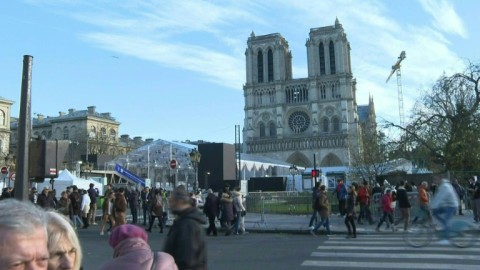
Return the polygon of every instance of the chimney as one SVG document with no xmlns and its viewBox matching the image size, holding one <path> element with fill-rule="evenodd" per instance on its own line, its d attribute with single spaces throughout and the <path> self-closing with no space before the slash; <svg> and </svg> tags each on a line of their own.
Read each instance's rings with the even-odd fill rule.
<svg viewBox="0 0 480 270">
<path fill-rule="evenodd" d="M 75 109 L 71 108 L 68 110 L 68 114 L 73 114 L 75 111 Z"/>
<path fill-rule="evenodd" d="M 42 114 L 38 114 L 37 116 L 37 120 L 40 121 L 42 121 L 44 119 L 44 115 Z"/>
<path fill-rule="evenodd" d="M 88 112 L 88 114 L 95 114 L 96 107 L 94 106 L 89 106 L 88 108 L 87 106 Z"/>
<path fill-rule="evenodd" d="M 65 116 L 65 112 L 61 112 L 60 110 L 59 115 L 61 117 Z"/>
</svg>

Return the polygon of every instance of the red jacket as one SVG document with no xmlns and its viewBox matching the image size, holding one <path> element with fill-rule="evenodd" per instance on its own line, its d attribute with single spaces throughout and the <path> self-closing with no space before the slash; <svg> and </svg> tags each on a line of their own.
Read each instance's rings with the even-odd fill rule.
<svg viewBox="0 0 480 270">
<path fill-rule="evenodd" d="M 392 201 L 391 195 L 386 193 L 387 194 L 382 195 L 381 204 L 382 202 L 382 208 L 384 212 L 386 212 L 393 213 L 393 209 L 391 205 Z"/>
<path fill-rule="evenodd" d="M 357 195 L 358 201 L 360 204 L 369 205 L 370 199 L 369 201 L 370 196 L 368 188 L 364 187 L 360 187 L 360 188 Z"/>
</svg>

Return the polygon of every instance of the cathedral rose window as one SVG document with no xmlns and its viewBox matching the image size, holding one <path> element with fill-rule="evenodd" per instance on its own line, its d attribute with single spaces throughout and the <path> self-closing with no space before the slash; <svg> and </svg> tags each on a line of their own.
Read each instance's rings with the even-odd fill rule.
<svg viewBox="0 0 480 270">
<path fill-rule="evenodd" d="M 307 130 L 310 124 L 310 119 L 308 115 L 304 112 L 298 111 L 291 114 L 288 120 L 288 124 L 291 130 L 295 133 L 301 133 Z"/>
</svg>

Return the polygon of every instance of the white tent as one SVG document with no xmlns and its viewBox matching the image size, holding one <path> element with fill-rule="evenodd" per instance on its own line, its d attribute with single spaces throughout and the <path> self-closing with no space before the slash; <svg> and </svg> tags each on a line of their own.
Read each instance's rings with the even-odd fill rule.
<svg viewBox="0 0 480 270">
<path fill-rule="evenodd" d="M 85 179 L 79 178 L 74 175 L 66 169 L 59 172 L 58 178 L 54 178 L 54 185 L 53 187 L 56 191 L 56 197 L 59 198 L 63 190 L 64 192 L 68 186 L 76 185 L 79 189 L 83 189 L 88 190 L 91 183 L 94 183 L 94 188 L 98 189 L 100 195 L 103 195 L 103 184 L 91 179 Z M 37 189 L 40 193 L 45 186 L 51 188 L 50 179 L 45 179 L 44 183 L 37 183 Z"/>
</svg>

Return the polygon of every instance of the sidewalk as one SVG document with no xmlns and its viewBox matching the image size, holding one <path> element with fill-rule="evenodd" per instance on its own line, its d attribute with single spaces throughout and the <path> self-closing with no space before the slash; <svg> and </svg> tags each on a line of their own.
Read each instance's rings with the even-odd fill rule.
<svg viewBox="0 0 480 270">
<path fill-rule="evenodd" d="M 262 219 L 262 214 L 252 213 L 248 213 L 245 217 L 245 225 L 246 231 L 252 232 L 275 233 L 304 234 L 309 234 L 310 229 L 308 226 L 311 215 L 292 215 L 270 214 L 265 214 Z M 346 234 L 347 229 L 344 223 L 344 218 L 336 214 L 332 214 L 330 217 L 330 228 L 332 233 L 337 234 Z M 380 233 L 375 231 L 378 220 L 374 224 L 370 225 L 366 222 L 362 225 L 356 224 L 358 234 Z M 473 217 L 472 213 L 466 211 L 463 216 L 455 215 L 453 219 L 463 219 L 473 223 Z M 399 228 L 396 233 L 403 232 L 403 222 L 396 227 Z M 325 230 L 322 226 L 317 233 L 318 235 L 325 234 Z M 386 230 L 383 224 L 381 233 L 384 232 L 391 233 L 391 230 Z"/>
</svg>

